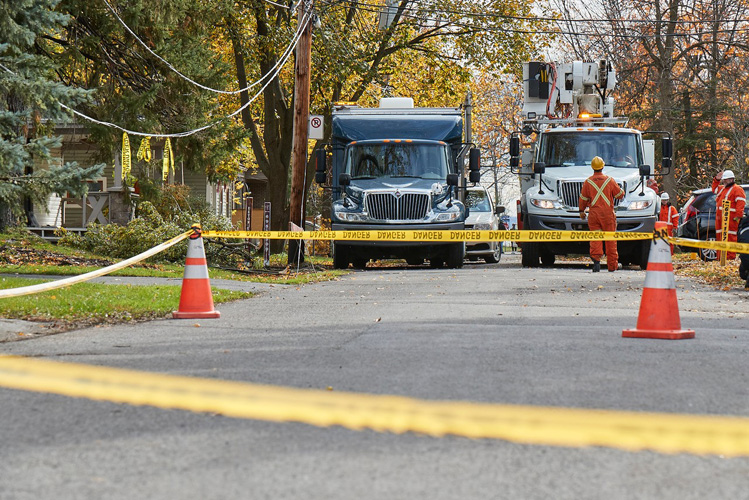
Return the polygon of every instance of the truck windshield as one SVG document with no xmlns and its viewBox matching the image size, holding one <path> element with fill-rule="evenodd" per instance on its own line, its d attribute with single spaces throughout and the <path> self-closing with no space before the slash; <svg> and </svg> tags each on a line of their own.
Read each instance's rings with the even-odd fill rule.
<svg viewBox="0 0 749 500">
<path fill-rule="evenodd" d="M 427 179 L 444 180 L 448 173 L 448 149 L 446 145 L 437 143 L 414 143 L 401 141 L 397 142 L 363 143 L 352 144 L 347 148 L 345 171 L 351 175 L 353 179 L 389 177 L 411 177 Z"/>
<path fill-rule="evenodd" d="M 545 163 L 547 167 L 555 167 L 577 165 L 590 165 L 592 158 L 599 155 L 604 161 L 605 165 L 622 168 L 637 168 L 643 161 L 638 144 L 638 136 L 632 133 L 597 132 L 576 132 L 550 133 L 544 134 L 539 148 L 539 160 Z"/>
</svg>

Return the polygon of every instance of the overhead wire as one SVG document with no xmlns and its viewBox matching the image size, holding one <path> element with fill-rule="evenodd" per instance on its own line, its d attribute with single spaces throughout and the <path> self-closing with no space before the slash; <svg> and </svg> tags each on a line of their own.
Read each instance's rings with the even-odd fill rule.
<svg viewBox="0 0 749 500">
<path fill-rule="evenodd" d="M 263 77 L 242 89 L 231 91 L 216 89 L 206 86 L 192 79 L 181 72 L 166 60 L 150 48 L 123 20 L 107 0 L 102 0 L 118 21 L 145 50 L 164 64 L 171 70 L 185 80 L 194 85 L 204 90 L 220 94 L 231 95 L 236 95 L 247 91 L 260 84 L 263 80 Z M 263 0 L 269 3 L 282 7 L 290 8 L 268 0 Z M 292 47 L 291 43 L 287 48 L 287 50 Z M 275 67 L 268 71 L 273 71 Z M 304 14 L 309 16 L 309 13 Z"/>
<path fill-rule="evenodd" d="M 312 18 L 307 13 L 302 20 L 293 41 L 293 44 L 288 47 L 287 52 L 279 61 L 280 63 L 275 66 L 272 73 L 268 73 L 262 78 L 267 80 L 263 86 L 256 94 L 237 110 L 230 114 L 201 127 L 187 131 L 175 133 L 147 133 L 128 129 L 117 124 L 96 119 L 78 111 L 58 101 L 60 106 L 77 116 L 93 123 L 122 131 L 135 136 L 158 138 L 178 138 L 190 136 L 213 127 L 224 121 L 229 119 L 239 114 L 257 99 L 269 84 L 274 81 L 275 77 L 279 74 L 283 66 L 290 57 L 296 44 Z M 13 74 L 17 74 L 4 66 L 2 67 Z"/>
</svg>

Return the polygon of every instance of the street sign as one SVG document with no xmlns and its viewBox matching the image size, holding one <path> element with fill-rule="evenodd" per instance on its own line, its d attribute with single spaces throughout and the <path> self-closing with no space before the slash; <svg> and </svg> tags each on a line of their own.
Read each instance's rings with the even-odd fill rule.
<svg viewBox="0 0 749 500">
<path fill-rule="evenodd" d="M 321 140 L 324 139 L 324 116 L 320 115 L 309 115 L 309 122 L 308 133 L 309 139 Z"/>
</svg>

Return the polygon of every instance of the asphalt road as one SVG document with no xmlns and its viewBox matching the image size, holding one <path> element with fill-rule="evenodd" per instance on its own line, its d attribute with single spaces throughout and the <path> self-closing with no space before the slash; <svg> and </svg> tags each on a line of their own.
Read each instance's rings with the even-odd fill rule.
<svg viewBox="0 0 749 500">
<path fill-rule="evenodd" d="M 407 396 L 435 400 L 461 400 L 496 403 L 749 417 L 749 294 L 742 290 L 718 291 L 677 279 L 682 326 L 696 330 L 696 339 L 675 341 L 621 338 L 622 329 L 635 327 L 645 272 L 633 270 L 594 274 L 577 264 L 548 269 L 520 269 L 518 256 L 505 256 L 498 266 L 468 264 L 460 270 L 418 268 L 366 270 L 335 281 L 300 287 L 273 286 L 251 300 L 221 305 L 219 320 L 169 320 L 133 325 L 95 328 L 0 345 L 0 353 L 156 372 L 297 387 Z M 0 499 L 162 498 L 443 499 L 464 498 L 558 499 L 662 499 L 749 498 L 749 458 L 632 452 L 602 447 L 575 448 L 534 445 L 497 440 L 382 433 L 228 418 L 218 415 L 139 407 L 0 388 Z"/>
</svg>

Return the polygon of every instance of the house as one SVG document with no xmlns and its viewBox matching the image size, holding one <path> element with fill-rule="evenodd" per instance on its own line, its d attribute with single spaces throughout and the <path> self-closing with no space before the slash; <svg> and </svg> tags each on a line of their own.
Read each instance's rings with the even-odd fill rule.
<svg viewBox="0 0 749 500">
<path fill-rule="evenodd" d="M 130 188 L 129 196 L 124 196 L 122 182 L 116 178 L 115 172 L 121 177 L 120 155 L 119 151 L 113 160 L 107 161 L 102 177 L 89 181 L 89 192 L 86 200 L 53 194 L 49 197 L 46 206 L 34 205 L 29 230 L 47 239 L 57 239 L 53 233 L 61 227 L 74 232 L 83 233 L 89 223 L 125 223 L 133 217 L 138 194 L 134 188 Z M 262 228 L 262 208 L 267 188 L 267 179 L 261 174 L 249 175 L 240 193 L 235 192 L 235 183 L 210 182 L 204 173 L 186 170 L 177 162 L 173 173 L 169 173 L 169 182 L 190 186 L 191 195 L 206 201 L 216 214 L 222 214 L 234 222 L 243 221 L 245 216 L 243 204 L 234 202 L 245 192 L 251 191 L 254 200 L 253 221 L 253 228 Z M 52 158 L 44 162 L 38 162 L 34 169 L 45 169 L 51 164 L 75 161 L 82 165 L 89 165 L 102 162 L 98 147 L 90 138 L 90 134 L 84 123 L 72 122 L 56 124 L 55 134 L 62 137 L 62 146 L 51 151 Z M 155 179 L 161 178 L 161 170 L 165 141 L 157 138 L 150 140 L 151 162 L 137 160 L 137 154 L 142 138 L 130 136 L 132 164 L 141 167 L 139 174 Z"/>
</svg>

